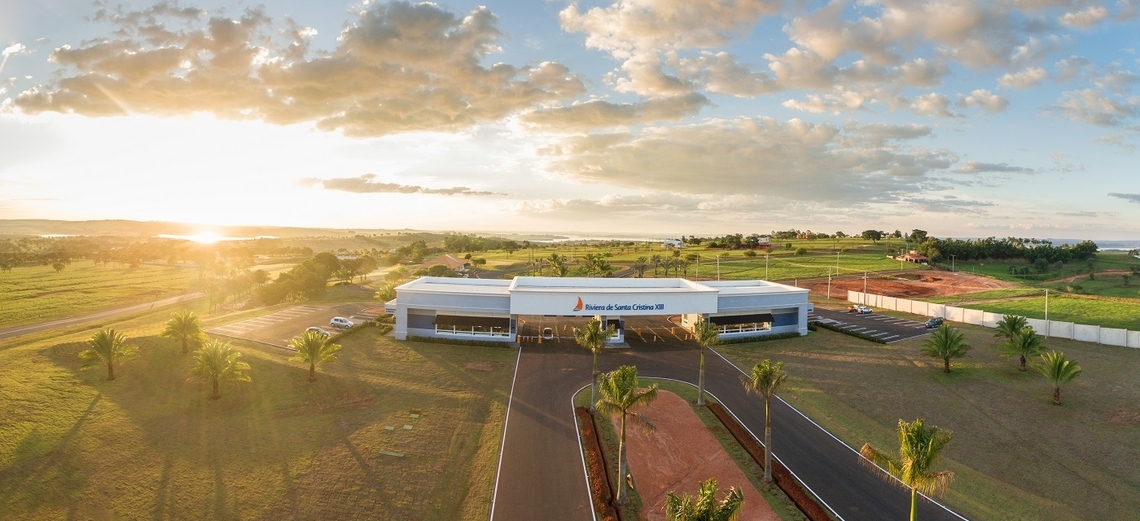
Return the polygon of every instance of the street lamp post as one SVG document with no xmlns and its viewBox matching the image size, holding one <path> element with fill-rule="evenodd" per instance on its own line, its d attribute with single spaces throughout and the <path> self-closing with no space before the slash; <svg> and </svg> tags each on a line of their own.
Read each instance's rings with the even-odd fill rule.
<svg viewBox="0 0 1140 521">
<path fill-rule="evenodd" d="M 717 257 L 717 280 L 720 281 L 720 254 L 718 254 Z"/>
<path fill-rule="evenodd" d="M 769 280 L 768 266 L 769 264 L 769 252 L 766 252 L 765 259 L 765 281 Z"/>
<path fill-rule="evenodd" d="M 831 269 L 829 266 L 828 271 L 828 281 L 827 294 L 827 298 L 830 299 L 831 297 L 830 293 L 831 291 Z"/>
<path fill-rule="evenodd" d="M 952 272 L 956 271 L 955 266 L 956 255 L 955 254 L 951 254 L 952 262 Z"/>
</svg>

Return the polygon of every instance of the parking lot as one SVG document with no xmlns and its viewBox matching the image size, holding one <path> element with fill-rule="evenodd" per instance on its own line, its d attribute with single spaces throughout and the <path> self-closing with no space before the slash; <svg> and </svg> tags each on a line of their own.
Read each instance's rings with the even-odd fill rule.
<svg viewBox="0 0 1140 521">
<path fill-rule="evenodd" d="M 286 348 L 290 339 L 302 334 L 307 327 L 316 326 L 331 332 L 336 331 L 329 326 L 329 320 L 335 316 L 346 317 L 356 323 L 371 319 L 383 311 L 374 303 L 350 303 L 326 306 L 306 305 L 299 305 L 279 310 L 273 313 L 207 329 L 207 334 L 225 337 L 253 341 L 278 347 Z"/>
<path fill-rule="evenodd" d="M 855 332 L 881 339 L 887 343 L 893 343 L 926 335 L 931 331 L 925 327 L 924 322 L 889 316 L 876 313 L 866 314 L 849 313 L 842 311 L 818 308 L 809 316 L 809 320 L 817 320 L 830 323 L 846 331 Z"/>
</svg>

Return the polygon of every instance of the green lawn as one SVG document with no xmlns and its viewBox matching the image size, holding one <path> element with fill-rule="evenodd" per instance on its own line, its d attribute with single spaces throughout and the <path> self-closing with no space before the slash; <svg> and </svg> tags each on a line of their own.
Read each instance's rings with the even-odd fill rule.
<svg viewBox="0 0 1140 521">
<path fill-rule="evenodd" d="M 1140 299 L 1140 275 L 1128 275 L 1129 281 L 1125 283 L 1124 274 L 1115 273 L 1109 274 L 1102 273 L 1095 275 L 1095 279 L 1090 279 L 1086 276 L 1073 281 L 1064 282 L 1040 283 L 1038 287 L 1061 291 L 1079 290 L 1080 293 L 1111 297 L 1122 298 Z"/>
<path fill-rule="evenodd" d="M 1113 328 L 1140 329 L 1140 303 L 1105 300 L 1095 300 L 1083 298 L 1073 298 L 1063 294 L 1051 293 L 1049 297 L 1049 319 L 1052 320 L 1094 325 Z M 965 305 L 964 307 L 1002 314 L 1012 314 L 1041 319 L 1045 319 L 1045 296 Z"/>
<path fill-rule="evenodd" d="M 0 328 L 8 327 L 90 313 L 109 308 L 151 301 L 190 292 L 200 276 L 197 269 L 184 267 L 143 265 L 137 268 L 114 266 L 96 266 L 92 263 L 85 261 L 74 263 L 57 274 L 51 266 L 18 267 L 0 275 Z"/>
<path fill-rule="evenodd" d="M 1136 377 L 1140 350 L 1051 339 L 1044 344 L 1078 360 L 1085 372 L 1063 392 L 1064 406 L 1051 405 L 1049 383 L 1037 372 L 1017 372 L 1016 363 L 997 354 L 991 329 L 967 326 L 961 328 L 974 349 L 968 358 L 955 361 L 951 375 L 941 372 L 941 361 L 920 355 L 921 338 L 885 346 L 824 330 L 800 338 L 761 343 L 718 346 L 718 350 L 741 367 L 749 367 L 765 358 L 784 362 L 790 376 L 779 395 L 853 447 L 869 442 L 883 450 L 897 450 L 897 420 L 921 418 L 930 423 L 954 431 L 954 438 L 935 467 L 955 472 L 955 480 L 944 502 L 969 519 L 1070 520 L 1133 519 L 1140 504 L 1140 404 L 1140 381 Z"/>
<path fill-rule="evenodd" d="M 1022 287 L 958 294 L 939 297 L 930 297 L 921 299 L 929 302 L 956 305 L 963 303 L 973 302 L 987 300 L 995 300 L 1039 295 L 1043 295 L 1043 290 L 1035 288 L 1026 288 Z"/>
<path fill-rule="evenodd" d="M 220 401 L 209 401 L 205 384 L 187 378 L 190 361 L 170 340 L 153 337 L 169 310 L 134 319 L 119 325 L 141 348 L 141 357 L 117 369 L 118 380 L 107 382 L 105 370 L 77 371 L 77 354 L 90 332 L 30 341 L 0 343 L 0 418 L 0 518 L 7 520 L 72 519 L 482 519 L 488 516 L 506 405 L 516 353 L 512 349 L 462 347 L 394 341 L 368 328 L 345 338 L 340 359 L 322 368 L 315 383 L 306 382 L 307 370 L 281 350 L 235 342 L 251 367 L 252 383 L 226 385 Z M 402 453 L 403 458 L 381 454 L 381 450 Z"/>
<path fill-rule="evenodd" d="M 1051 269 L 1043 273 L 1039 272 L 1029 263 L 1023 260 L 1001 260 L 987 259 L 983 260 L 960 261 L 955 263 L 957 271 L 974 273 L 1008 281 L 1032 283 L 1063 278 L 1071 276 L 1089 273 L 1089 265 L 1085 262 L 1071 262 L 1064 265 L 1058 270 Z M 1128 270 L 1132 266 L 1140 266 L 1140 260 L 1130 256 L 1123 252 L 1098 252 L 1093 267 L 1093 271 L 1112 270 Z M 1029 268 L 1029 276 L 1013 275 L 1009 271 L 1011 266 L 1018 269 L 1025 267 Z"/>
</svg>

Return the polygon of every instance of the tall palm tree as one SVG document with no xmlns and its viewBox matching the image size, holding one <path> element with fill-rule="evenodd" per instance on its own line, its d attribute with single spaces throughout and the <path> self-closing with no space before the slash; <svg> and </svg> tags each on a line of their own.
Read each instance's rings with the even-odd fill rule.
<svg viewBox="0 0 1140 521">
<path fill-rule="evenodd" d="M 704 388 L 705 350 L 719 343 L 719 329 L 717 325 L 712 323 L 702 315 L 693 327 L 693 335 L 700 347 L 700 354 L 698 384 L 698 396 L 697 405 L 703 406 L 705 404 L 704 395 Z"/>
<path fill-rule="evenodd" d="M 764 481 L 770 483 L 772 479 L 771 468 L 771 424 L 770 401 L 787 376 L 782 362 L 772 363 L 771 360 L 766 359 L 759 363 L 755 364 L 748 378 L 741 378 L 747 392 L 764 397 L 765 411 L 765 421 L 764 442 L 765 448 L 764 475 Z"/>
<path fill-rule="evenodd" d="M 1053 384 L 1054 389 L 1053 396 L 1053 401 L 1054 405 L 1061 405 L 1061 387 L 1076 378 L 1082 371 L 1076 360 L 1067 360 L 1062 352 L 1051 351 L 1040 356 L 1043 364 L 1034 366 Z"/>
<path fill-rule="evenodd" d="M 643 277 L 644 273 L 648 266 L 648 257 L 642 256 L 636 259 L 632 266 L 637 272 L 639 279 Z"/>
<path fill-rule="evenodd" d="M 100 363 L 105 364 L 108 372 L 107 381 L 116 379 L 114 372 L 114 364 L 137 357 L 138 347 L 134 345 L 128 345 L 126 336 L 111 328 L 104 328 L 94 334 L 88 341 L 88 348 L 78 354 L 81 360 L 80 368 L 85 369 Z"/>
<path fill-rule="evenodd" d="M 204 380 L 210 380 L 212 387 L 210 398 L 215 400 L 220 398 L 220 381 L 235 381 L 248 382 L 252 380 L 245 372 L 251 368 L 247 363 L 238 361 L 242 353 L 234 351 L 229 342 L 215 339 L 208 342 L 195 352 L 195 362 L 190 374 Z"/>
<path fill-rule="evenodd" d="M 1026 317 L 1014 315 L 1004 315 L 1002 319 L 996 324 L 996 328 L 993 336 L 997 338 L 1003 338 L 1007 341 L 1012 342 L 1020 333 L 1022 329 L 1029 327 L 1027 321 Z"/>
<path fill-rule="evenodd" d="M 1019 371 L 1027 371 L 1027 358 L 1041 354 L 1043 346 L 1041 337 L 1030 327 L 1026 326 L 1019 331 L 1014 337 L 998 347 L 1007 358 L 1019 355 L 1020 365 Z"/>
<path fill-rule="evenodd" d="M 599 379 L 599 398 L 594 406 L 602 414 L 609 416 L 621 414 L 619 442 L 619 466 L 617 480 L 620 486 L 616 500 L 618 505 L 625 505 L 628 500 L 626 479 L 628 467 L 626 444 L 626 422 L 631 418 L 650 431 L 656 427 L 643 416 L 631 410 L 652 403 L 657 397 L 657 384 L 641 389 L 637 376 L 636 366 L 622 366 L 615 370 L 601 375 Z"/>
<path fill-rule="evenodd" d="M 733 521 L 738 518 L 744 501 L 743 492 L 732 486 L 721 502 L 716 502 L 717 482 L 716 478 L 710 478 L 700 484 L 699 490 L 696 496 L 679 496 L 672 492 L 667 492 L 666 505 L 666 520 L 671 521 Z"/>
<path fill-rule="evenodd" d="M 306 331 L 299 337 L 295 337 L 289 341 L 289 346 L 296 349 L 297 353 L 292 360 L 310 364 L 308 381 L 316 381 L 316 365 L 322 363 L 336 360 L 342 346 L 331 342 L 329 337 L 318 331 Z"/>
<path fill-rule="evenodd" d="M 654 276 L 656 277 L 658 274 L 658 268 L 661 263 L 663 259 L 662 255 L 658 254 L 651 255 L 651 260 L 654 266 Z"/>
<path fill-rule="evenodd" d="M 944 359 L 944 372 L 951 373 L 950 359 L 959 358 L 966 356 L 968 351 L 972 349 L 971 345 L 966 344 L 962 333 L 949 325 L 943 324 L 924 342 L 922 352 L 932 357 Z"/>
<path fill-rule="evenodd" d="M 940 429 L 934 426 L 925 426 L 922 420 L 918 419 L 909 423 L 900 419 L 897 427 L 900 446 L 898 455 L 888 455 L 866 444 L 860 450 L 864 463 L 873 468 L 879 468 L 900 481 L 904 487 L 909 489 L 911 498 L 910 521 L 916 521 L 917 493 L 929 494 L 938 494 L 949 488 L 954 476 L 952 471 L 931 471 L 934 461 L 952 438 L 952 432 Z"/>
<path fill-rule="evenodd" d="M 171 338 L 180 341 L 182 348 L 181 352 L 185 354 L 190 352 L 190 343 L 201 345 L 207 338 L 202 328 L 199 318 L 191 311 L 184 311 L 186 312 L 173 313 L 165 325 L 165 329 L 159 334 L 160 337 Z"/>
<path fill-rule="evenodd" d="M 596 412 L 598 371 L 597 366 L 597 356 L 604 348 L 609 339 L 617 332 L 613 325 L 607 328 L 602 328 L 601 321 L 596 317 L 592 317 L 584 328 L 574 328 L 573 333 L 575 340 L 578 344 L 592 353 L 593 357 L 591 392 L 591 410 Z"/>
</svg>

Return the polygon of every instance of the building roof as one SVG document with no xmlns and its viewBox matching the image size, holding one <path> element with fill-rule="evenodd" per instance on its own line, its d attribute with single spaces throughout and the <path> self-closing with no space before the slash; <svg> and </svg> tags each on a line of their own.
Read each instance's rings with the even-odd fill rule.
<svg viewBox="0 0 1140 521">
<path fill-rule="evenodd" d="M 459 259 L 449 254 L 445 254 L 423 262 L 421 266 L 429 267 L 435 265 L 444 265 L 453 270 L 458 270 L 464 267 L 467 263 L 467 261 Z"/>
</svg>

